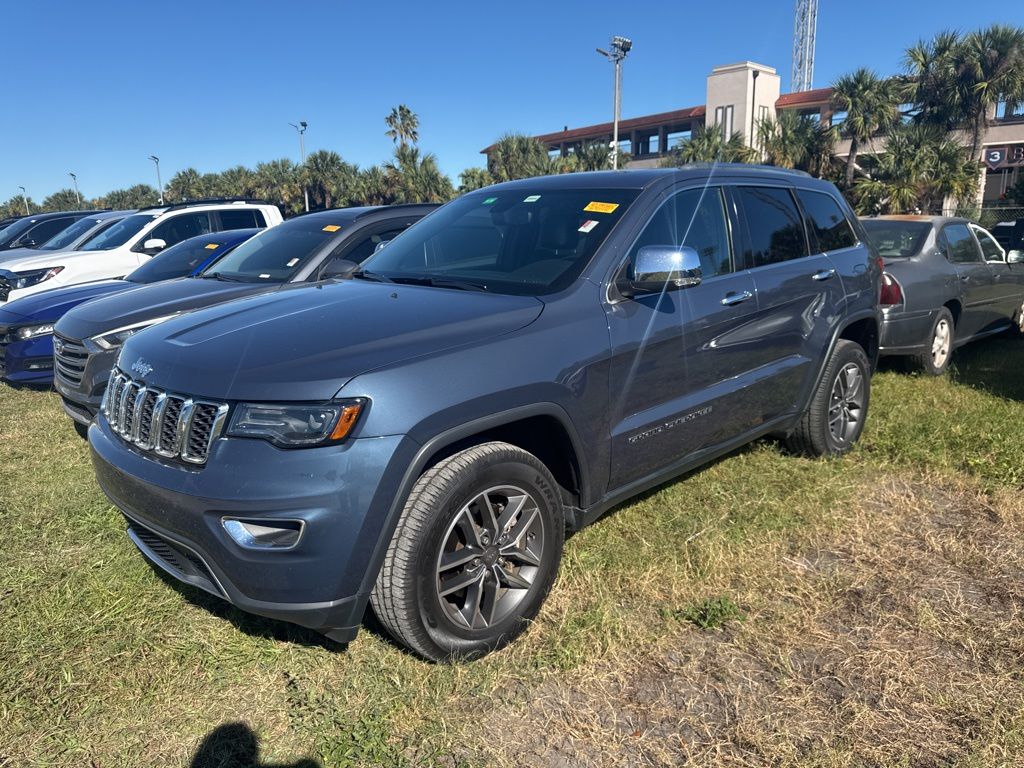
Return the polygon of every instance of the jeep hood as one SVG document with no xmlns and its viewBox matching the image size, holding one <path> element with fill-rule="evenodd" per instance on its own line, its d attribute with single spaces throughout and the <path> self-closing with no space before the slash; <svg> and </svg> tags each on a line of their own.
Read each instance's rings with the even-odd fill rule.
<svg viewBox="0 0 1024 768">
<path fill-rule="evenodd" d="M 323 284 L 292 286 L 272 294 L 242 299 L 163 322 L 128 339 L 119 362 L 126 371 L 141 359 L 151 370 L 143 379 L 166 390 L 224 400 L 275 401 L 323 401 L 331 398 L 351 379 L 364 372 L 463 345 L 479 343 L 526 326 L 539 316 L 544 305 L 537 298 L 448 289 L 348 280 Z"/>
<path fill-rule="evenodd" d="M 41 323 L 53 322 L 72 309 L 88 301 L 132 288 L 134 284 L 121 280 L 110 280 L 63 287 L 32 294 L 9 302 L 3 308 L 12 314 Z"/>
<path fill-rule="evenodd" d="M 22 272 L 64 265 L 72 260 L 76 261 L 85 257 L 85 252 L 69 251 L 49 251 L 33 249 L 14 249 L 10 251 L 0 251 L 0 269 L 15 272 Z"/>
<path fill-rule="evenodd" d="M 192 311 L 236 298 L 279 289 L 280 283 L 235 283 L 203 278 L 182 278 L 133 287 L 116 295 L 95 300 L 76 308 L 64 315 L 56 327 L 57 332 L 66 337 L 79 340 L 149 320 Z"/>
</svg>

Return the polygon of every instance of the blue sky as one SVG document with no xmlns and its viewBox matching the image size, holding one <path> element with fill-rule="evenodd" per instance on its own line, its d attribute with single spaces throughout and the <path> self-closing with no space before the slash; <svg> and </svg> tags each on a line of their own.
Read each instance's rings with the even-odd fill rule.
<svg viewBox="0 0 1024 768">
<path fill-rule="evenodd" d="M 3 108 L 0 118 L 0 201 L 16 195 L 21 184 L 35 200 L 71 183 L 67 171 L 76 171 L 83 194 L 94 197 L 110 189 L 155 180 L 149 154 L 160 155 L 164 182 L 176 171 L 191 165 L 203 173 L 285 156 L 298 160 L 298 139 L 287 123 L 308 120 L 307 151 L 329 147 L 362 167 L 386 160 L 392 148 L 382 120 L 394 104 L 406 103 L 421 117 L 420 146 L 438 155 L 442 168 L 455 179 L 463 168 L 484 163 L 479 151 L 505 131 L 546 132 L 610 119 L 612 66 L 593 50 L 618 33 L 635 41 L 624 70 L 623 118 L 704 102 L 705 77 L 714 65 L 749 59 L 777 67 L 788 91 L 792 41 L 792 0 L 748 2 L 470 2 L 397 2 L 218 0 L 203 2 L 32 2 L 4 5 Z M 826 86 L 834 77 L 863 64 L 885 73 L 897 70 L 904 47 L 943 28 L 969 29 L 995 22 L 1023 23 L 1008 1 L 918 0 L 820 0 L 815 86 Z"/>
</svg>

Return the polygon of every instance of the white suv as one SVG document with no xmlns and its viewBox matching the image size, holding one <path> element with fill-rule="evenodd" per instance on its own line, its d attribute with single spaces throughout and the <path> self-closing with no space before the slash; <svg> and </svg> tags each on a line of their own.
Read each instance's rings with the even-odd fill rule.
<svg viewBox="0 0 1024 768">
<path fill-rule="evenodd" d="M 24 296 L 54 288 L 124 276 L 165 248 L 192 237 L 210 232 L 245 228 L 274 226 L 282 222 L 281 213 L 275 205 L 254 201 L 234 200 L 204 201 L 144 208 L 109 227 L 75 251 L 38 253 L 0 263 L 0 305 Z"/>
</svg>

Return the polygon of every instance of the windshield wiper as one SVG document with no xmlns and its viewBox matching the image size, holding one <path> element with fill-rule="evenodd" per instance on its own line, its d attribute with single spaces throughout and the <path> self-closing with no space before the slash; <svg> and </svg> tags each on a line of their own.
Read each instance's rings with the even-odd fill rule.
<svg viewBox="0 0 1024 768">
<path fill-rule="evenodd" d="M 370 271 L 360 269 L 351 272 L 349 276 L 355 279 L 362 279 L 377 282 L 384 282 L 389 283 L 394 282 L 392 279 L 384 275 Z"/>
<path fill-rule="evenodd" d="M 211 272 L 209 273 L 205 273 L 201 275 L 201 279 L 215 279 L 230 282 L 248 282 L 240 277 L 233 277 L 229 276 L 225 273 L 219 272 Z"/>
<path fill-rule="evenodd" d="M 423 276 L 397 276 L 391 279 L 393 282 L 434 287 L 486 292 L 490 291 L 484 283 L 467 280 L 461 280 Z"/>
</svg>

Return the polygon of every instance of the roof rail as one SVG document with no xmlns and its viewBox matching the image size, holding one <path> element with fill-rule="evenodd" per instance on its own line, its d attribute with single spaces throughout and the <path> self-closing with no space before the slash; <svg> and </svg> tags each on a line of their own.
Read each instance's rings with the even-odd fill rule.
<svg viewBox="0 0 1024 768">
<path fill-rule="evenodd" d="M 159 204 L 142 207 L 137 210 L 142 211 L 157 209 L 178 210 L 194 206 L 214 204 L 227 204 L 238 203 L 272 205 L 269 201 L 259 199 L 243 197 L 212 197 L 208 198 L 201 198 L 170 204 Z"/>
</svg>

